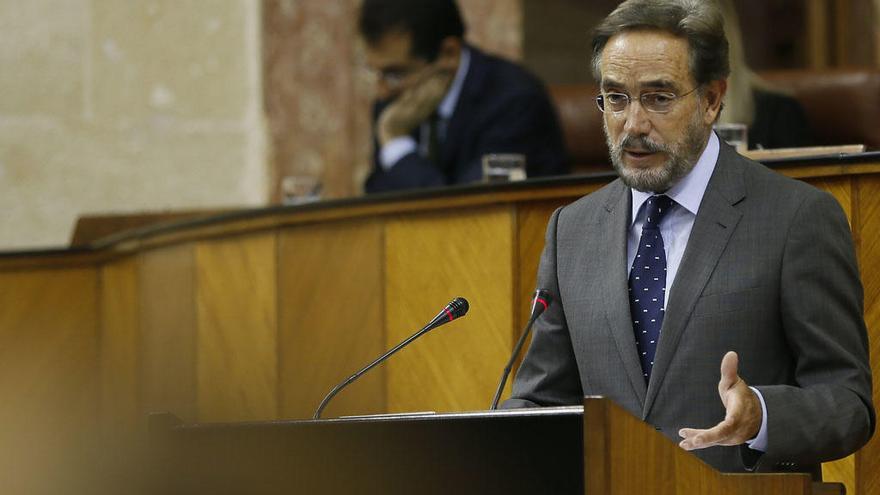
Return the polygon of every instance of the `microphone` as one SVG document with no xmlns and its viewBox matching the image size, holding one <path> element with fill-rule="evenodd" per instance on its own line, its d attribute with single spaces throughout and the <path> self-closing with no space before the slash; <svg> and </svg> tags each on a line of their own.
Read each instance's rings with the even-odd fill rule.
<svg viewBox="0 0 880 495">
<path fill-rule="evenodd" d="M 467 300 L 461 297 L 457 297 L 448 304 L 426 325 L 420 330 L 385 353 L 375 360 L 334 387 L 324 398 L 314 414 L 313 419 L 320 419 L 321 413 L 333 397 L 345 387 L 401 349 L 419 337 L 431 330 L 461 317 L 465 315 L 469 309 L 469 305 Z"/>
<path fill-rule="evenodd" d="M 530 317 L 525 329 L 516 344 L 502 374 L 499 385 L 494 396 L 490 409 L 496 410 L 502 393 L 511 370 L 516 358 L 519 354 L 534 323 L 537 319 L 549 306 L 553 301 L 551 293 L 544 289 L 538 289 L 535 293 L 533 297 Z"/>
</svg>

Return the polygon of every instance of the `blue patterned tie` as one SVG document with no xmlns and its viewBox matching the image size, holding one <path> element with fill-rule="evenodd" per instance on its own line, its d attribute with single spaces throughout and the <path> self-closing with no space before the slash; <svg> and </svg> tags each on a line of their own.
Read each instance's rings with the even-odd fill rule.
<svg viewBox="0 0 880 495">
<path fill-rule="evenodd" d="M 646 383 L 650 377 L 665 310 L 666 271 L 667 265 L 663 240 L 659 227 L 661 221 L 674 205 L 674 201 L 664 194 L 648 198 L 646 205 L 646 214 L 638 249 L 629 277 L 630 307 L 638 354 Z"/>
</svg>

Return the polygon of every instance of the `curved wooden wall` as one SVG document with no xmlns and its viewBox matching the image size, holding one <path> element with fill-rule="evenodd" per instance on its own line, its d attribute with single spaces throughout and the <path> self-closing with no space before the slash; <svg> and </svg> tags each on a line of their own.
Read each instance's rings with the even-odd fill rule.
<svg viewBox="0 0 880 495">
<path fill-rule="evenodd" d="M 476 186 L 391 197 L 366 198 L 300 207 L 244 212 L 123 234 L 83 250 L 0 254 L 0 396 L 8 398 L 6 424 L 16 425 L 28 418 L 45 419 L 66 433 L 74 423 L 81 435 L 98 432 L 113 435 L 139 428 L 147 412 L 172 411 L 186 421 L 239 421 L 310 417 L 323 395 L 337 382 L 419 328 L 453 297 L 464 296 L 472 303 L 468 317 L 430 333 L 340 394 L 325 412 L 327 416 L 409 411 L 458 411 L 487 409 L 504 363 L 526 317 L 547 219 L 554 209 L 609 182 L 608 176 L 541 181 L 492 188 Z M 833 160 L 776 168 L 831 192 L 843 205 L 855 234 L 865 290 L 866 316 L 872 341 L 872 366 L 879 371 L 880 311 L 880 158 L 874 153 L 855 160 Z M 847 482 L 852 493 L 870 493 L 880 482 L 876 440 L 855 456 L 826 466 L 826 477 Z M 28 455 L 41 455 L 11 426 L 0 433 Z M 53 441 L 60 450 L 75 448 L 78 436 L 68 434 Z"/>
</svg>

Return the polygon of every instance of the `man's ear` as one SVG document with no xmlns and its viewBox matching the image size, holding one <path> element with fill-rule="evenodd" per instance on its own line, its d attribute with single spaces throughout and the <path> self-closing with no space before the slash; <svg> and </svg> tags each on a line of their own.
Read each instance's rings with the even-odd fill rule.
<svg viewBox="0 0 880 495">
<path fill-rule="evenodd" d="M 727 79 L 713 80 L 707 84 L 704 92 L 703 104 L 705 108 L 701 108 L 704 115 L 704 122 L 708 125 L 712 125 L 717 120 L 722 108 L 723 99 L 726 93 L 727 87 Z"/>
<path fill-rule="evenodd" d="M 461 38 L 450 36 L 443 39 L 441 42 L 436 63 L 437 67 L 442 67 L 451 70 L 457 70 L 463 46 L 463 42 Z"/>
</svg>

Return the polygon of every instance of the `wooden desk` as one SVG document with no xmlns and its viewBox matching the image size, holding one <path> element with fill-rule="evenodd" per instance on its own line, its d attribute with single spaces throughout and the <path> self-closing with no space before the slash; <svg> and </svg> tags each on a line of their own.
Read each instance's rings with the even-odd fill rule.
<svg viewBox="0 0 880 495">
<path fill-rule="evenodd" d="M 582 406 L 487 412 L 369 417 L 332 420 L 199 424 L 181 424 L 172 418 L 158 418 L 150 432 L 153 440 L 153 492 L 168 494 L 237 494 L 270 495 L 294 493 L 323 494 L 485 494 L 630 495 L 635 493 L 668 494 L 827 495 L 841 493 L 839 484 L 811 483 L 809 475 L 798 473 L 751 474 L 718 472 L 609 400 L 587 397 Z"/>
<path fill-rule="evenodd" d="M 69 422 L 116 431 L 140 425 L 146 412 L 168 410 L 188 421 L 236 421 L 310 417 L 324 393 L 344 377 L 420 327 L 454 296 L 468 297 L 472 309 L 466 318 L 429 334 L 337 396 L 325 416 L 427 410 L 442 412 L 486 409 L 499 374 L 525 319 L 547 219 L 554 209 L 606 184 L 610 175 L 553 179 L 491 187 L 479 185 L 239 212 L 143 228 L 113 235 L 78 249 L 0 254 L 0 397 L 15 397 L 12 410 L 26 416 L 34 411 L 62 411 Z M 878 371 L 880 314 L 880 155 L 876 154 L 771 163 L 772 167 L 831 192 L 841 202 L 854 231 L 865 289 L 866 318 L 872 342 L 872 367 Z M 880 487 L 880 453 L 875 440 L 858 455 L 828 466 L 832 479 L 847 479 L 853 494 Z"/>
</svg>

